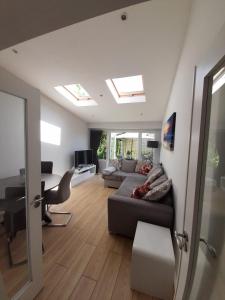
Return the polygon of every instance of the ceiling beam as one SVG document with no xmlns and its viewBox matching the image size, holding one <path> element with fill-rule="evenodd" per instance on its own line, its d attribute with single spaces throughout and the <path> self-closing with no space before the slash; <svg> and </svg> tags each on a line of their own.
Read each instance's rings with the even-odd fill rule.
<svg viewBox="0 0 225 300">
<path fill-rule="evenodd" d="M 15 0 L 0 0 L 0 50 L 2 50 L 33 38 L 75 23 L 79 22 L 119 9 L 150 0 Z"/>
</svg>

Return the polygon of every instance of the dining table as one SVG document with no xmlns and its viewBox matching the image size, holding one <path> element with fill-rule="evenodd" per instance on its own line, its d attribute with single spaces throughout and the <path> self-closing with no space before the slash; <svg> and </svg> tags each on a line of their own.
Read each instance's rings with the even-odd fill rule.
<svg viewBox="0 0 225 300">
<path fill-rule="evenodd" d="M 26 177 L 23 175 L 16 175 L 18 176 L 14 176 L 0 179 L 0 201 L 4 201 L 3 202 L 8 200 L 5 200 L 5 189 L 8 187 L 21 187 L 25 186 L 25 181 Z M 57 187 L 59 184 L 62 177 L 63 176 L 61 176 L 57 174 L 52 174 L 42 173 L 40 178 L 40 182 L 44 182 L 44 192 L 48 192 L 47 191 Z M 43 198 L 42 205 L 42 220 L 46 222 L 46 223 L 50 223 L 51 219 L 49 215 L 46 210 L 46 204 Z M 0 209 L 1 207 L 1 202 L 0 204 Z"/>
</svg>

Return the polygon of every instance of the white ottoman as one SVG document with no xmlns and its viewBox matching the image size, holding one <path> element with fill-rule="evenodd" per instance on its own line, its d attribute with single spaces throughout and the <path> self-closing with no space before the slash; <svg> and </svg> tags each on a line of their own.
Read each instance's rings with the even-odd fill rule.
<svg viewBox="0 0 225 300">
<path fill-rule="evenodd" d="M 171 300 L 173 296 L 173 289 L 175 266 L 175 260 L 170 231 L 170 229 L 146 223 L 138 221 L 132 252 L 131 275 L 131 288 L 146 294 L 162 299 Z"/>
</svg>

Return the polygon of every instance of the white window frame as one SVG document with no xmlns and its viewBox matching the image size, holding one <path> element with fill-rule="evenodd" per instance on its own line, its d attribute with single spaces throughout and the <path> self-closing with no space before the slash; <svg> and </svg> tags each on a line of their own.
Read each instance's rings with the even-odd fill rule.
<svg viewBox="0 0 225 300">
<path fill-rule="evenodd" d="M 161 130 L 151 129 L 153 130 L 147 130 L 142 129 L 137 130 L 129 129 L 113 129 L 109 130 L 105 130 L 107 133 L 107 150 L 106 155 L 107 165 L 110 159 L 111 140 L 111 133 L 116 132 L 124 131 L 129 132 L 137 132 L 138 134 L 138 152 L 137 154 L 138 160 L 141 160 L 142 146 L 142 133 L 151 133 L 155 134 L 155 139 L 153 140 L 156 140 L 160 142 L 161 136 Z M 155 151 L 153 151 L 153 157 L 154 155 L 155 157 Z M 156 150 L 160 152 L 160 148 Z M 153 158 L 153 162 L 154 160 L 154 156 Z"/>
</svg>

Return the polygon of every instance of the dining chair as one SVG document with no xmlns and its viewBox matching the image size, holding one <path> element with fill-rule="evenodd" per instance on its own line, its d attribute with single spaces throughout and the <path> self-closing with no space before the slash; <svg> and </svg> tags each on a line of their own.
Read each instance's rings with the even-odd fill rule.
<svg viewBox="0 0 225 300">
<path fill-rule="evenodd" d="M 51 161 L 41 161 L 41 173 L 46 174 L 52 174 L 53 170 L 53 162 Z"/>
<path fill-rule="evenodd" d="M 3 203 L 2 208 L 5 212 L 3 225 L 4 223 L 5 230 L 7 237 L 7 248 L 9 260 L 9 264 L 11 267 L 27 263 L 27 258 L 21 261 L 16 263 L 14 263 L 11 250 L 11 244 L 13 240 L 16 236 L 19 231 L 26 229 L 26 205 L 25 186 L 21 187 L 7 187 L 5 190 L 5 199 L 0 201 Z M 44 190 L 44 186 L 45 182 L 41 182 L 41 192 L 43 196 Z M 44 246 L 42 241 L 42 251 L 44 254 Z"/>
<path fill-rule="evenodd" d="M 58 186 L 58 189 L 54 189 L 46 191 L 44 194 L 44 200 L 47 205 L 47 212 L 51 215 L 64 215 L 68 216 L 65 222 L 66 223 L 56 223 L 50 222 L 52 223 L 47 223 L 46 226 L 55 227 L 63 227 L 67 225 L 70 221 L 72 217 L 72 213 L 68 212 L 52 211 L 49 207 L 49 205 L 57 205 L 62 203 L 69 199 L 71 192 L 71 181 L 72 177 L 74 174 L 75 169 L 73 166 L 73 168 L 65 172 Z"/>
</svg>

